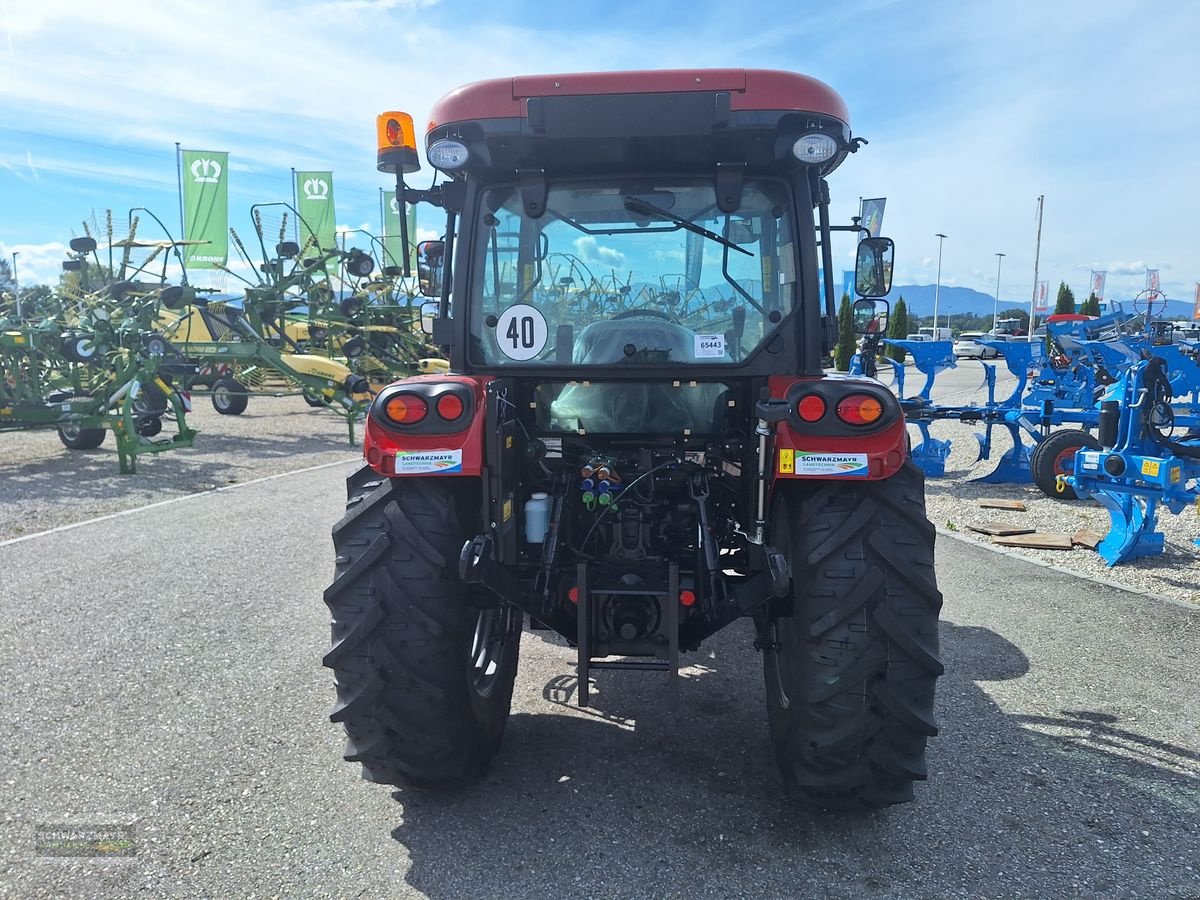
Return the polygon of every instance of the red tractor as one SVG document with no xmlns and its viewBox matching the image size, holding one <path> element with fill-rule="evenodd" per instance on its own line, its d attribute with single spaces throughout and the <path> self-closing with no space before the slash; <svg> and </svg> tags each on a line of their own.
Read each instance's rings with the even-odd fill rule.
<svg viewBox="0 0 1200 900">
<path fill-rule="evenodd" d="M 588 704 L 590 673 L 612 667 L 676 674 L 682 656 L 740 617 L 752 619 L 764 661 L 770 735 L 787 788 L 804 801 L 825 807 L 874 807 L 911 800 L 934 724 L 940 597 L 934 574 L 934 529 L 926 518 L 922 472 L 907 458 L 905 422 L 896 399 L 875 380 L 825 374 L 821 362 L 837 340 L 831 244 L 834 231 L 864 233 L 859 224 L 831 226 L 826 176 L 865 141 L 851 135 L 845 103 L 827 85 L 782 71 L 720 69 L 519 77 L 473 83 L 448 94 L 432 109 L 425 156 L 446 178 L 426 191 L 407 187 L 403 176 L 419 167 L 411 119 L 400 112 L 379 117 L 379 168 L 396 174 L 398 203 L 429 202 L 445 210 L 445 240 L 418 245 L 418 266 L 432 341 L 447 351 L 451 372 L 405 378 L 377 394 L 364 429 L 365 466 L 349 478 L 347 512 L 334 528 L 336 575 L 324 598 L 332 611 L 332 648 L 323 662 L 335 671 L 338 701 L 332 716 L 349 734 L 345 755 L 373 782 L 438 788 L 478 777 L 498 750 L 509 711 L 523 625 L 557 631 L 577 650 L 578 702 Z M 861 332 L 882 326 L 891 276 L 892 241 L 868 236 L 858 244 L 856 321 Z"/>
</svg>

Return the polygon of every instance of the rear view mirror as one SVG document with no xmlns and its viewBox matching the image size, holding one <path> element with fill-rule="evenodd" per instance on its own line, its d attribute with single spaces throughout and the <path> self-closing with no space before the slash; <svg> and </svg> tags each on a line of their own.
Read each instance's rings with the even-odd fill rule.
<svg viewBox="0 0 1200 900">
<path fill-rule="evenodd" d="M 885 296 L 891 289 L 894 242 L 889 238 L 875 237 L 862 240 L 858 246 L 855 274 L 855 292 L 863 297 L 876 298 Z"/>
<path fill-rule="evenodd" d="M 442 241 L 426 241 L 417 244 L 418 280 L 421 294 L 428 297 L 440 297 L 445 245 Z"/>
<path fill-rule="evenodd" d="M 420 310 L 420 323 L 422 332 L 426 334 L 432 334 L 434 321 L 437 317 L 439 304 L 435 302 L 426 302 L 421 305 Z"/>
<path fill-rule="evenodd" d="M 888 301 L 880 299 L 861 299 L 854 302 L 852 311 L 854 330 L 856 334 L 883 334 L 886 330 L 889 308 Z"/>
</svg>

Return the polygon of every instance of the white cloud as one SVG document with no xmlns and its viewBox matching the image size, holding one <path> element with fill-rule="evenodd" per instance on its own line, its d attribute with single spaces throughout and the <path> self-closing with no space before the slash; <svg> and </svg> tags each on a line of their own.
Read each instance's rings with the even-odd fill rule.
<svg viewBox="0 0 1200 900">
<path fill-rule="evenodd" d="M 22 243 L 6 244 L 0 241 L 0 258 L 12 265 L 14 253 L 18 254 L 16 261 L 16 273 L 19 284 L 26 286 L 37 284 L 47 284 L 56 285 L 62 270 L 61 265 L 69 249 L 65 242 L 52 241 L 43 243 Z"/>
<path fill-rule="evenodd" d="M 573 245 L 578 256 L 584 263 L 599 264 L 614 267 L 625 267 L 625 255 L 616 249 L 599 244 L 595 236 L 585 235 L 574 240 Z"/>
</svg>

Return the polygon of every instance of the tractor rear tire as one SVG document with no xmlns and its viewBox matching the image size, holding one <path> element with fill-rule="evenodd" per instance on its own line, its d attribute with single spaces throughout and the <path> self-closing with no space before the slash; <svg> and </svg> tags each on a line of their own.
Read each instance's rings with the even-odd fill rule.
<svg viewBox="0 0 1200 900">
<path fill-rule="evenodd" d="M 363 778 L 371 782 L 422 788 L 450 788 L 471 782 L 482 774 L 498 750 L 509 713 L 521 638 L 522 614 L 505 604 L 472 605 L 473 593 L 456 572 L 461 548 L 472 531 L 462 525 L 476 507 L 456 479 L 383 478 L 365 466 L 347 480 L 347 513 L 332 529 L 336 556 L 335 579 L 323 596 L 332 613 L 332 648 L 322 662 L 335 671 L 337 702 L 330 719 L 343 724 L 348 736 L 344 759 L 361 763 Z"/>
<path fill-rule="evenodd" d="M 1100 448 L 1099 441 L 1087 432 L 1077 429 L 1062 429 L 1048 433 L 1036 446 L 1030 458 L 1031 474 L 1036 484 L 1045 495 L 1055 500 L 1077 500 L 1078 496 L 1068 484 L 1063 483 L 1061 493 L 1057 489 L 1057 476 L 1073 474 L 1073 461 L 1075 453 L 1081 449 L 1095 450 Z"/>
<path fill-rule="evenodd" d="M 106 433 L 106 428 L 87 428 L 76 425 L 64 425 L 57 429 L 60 440 L 67 449 L 78 450 L 88 450 L 98 448 L 104 441 Z"/>
<path fill-rule="evenodd" d="M 247 388 L 239 382 L 232 378 L 222 377 L 213 384 L 212 391 L 212 404 L 217 413 L 224 415 L 239 415 L 245 411 L 248 405 L 248 397 Z"/>
<path fill-rule="evenodd" d="M 937 734 L 934 713 L 935 682 L 944 670 L 939 658 L 938 614 L 943 602 L 933 573 L 935 529 L 925 516 L 923 472 L 909 460 L 896 475 L 883 481 L 782 486 L 773 517 L 772 541 L 790 559 L 793 615 L 769 619 L 764 663 L 770 735 L 786 789 L 803 804 L 834 809 L 869 809 L 912 800 L 914 781 L 926 779 L 925 751 L 927 739 Z"/>
</svg>

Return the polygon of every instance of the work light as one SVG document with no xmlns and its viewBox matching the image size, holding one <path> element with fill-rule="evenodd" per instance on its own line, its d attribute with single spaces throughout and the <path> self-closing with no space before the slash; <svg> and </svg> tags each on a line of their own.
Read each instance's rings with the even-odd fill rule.
<svg viewBox="0 0 1200 900">
<path fill-rule="evenodd" d="M 838 151 L 837 141 L 829 135 L 821 133 L 815 133 L 802 136 L 795 141 L 792 148 L 793 155 L 802 162 L 813 164 L 821 164 L 832 158 Z"/>
<path fill-rule="evenodd" d="M 459 141 L 450 139 L 442 139 L 433 143 L 427 150 L 427 158 L 433 167 L 443 170 L 454 170 L 460 168 L 466 164 L 469 158 L 469 151 L 466 145 Z"/>
</svg>

